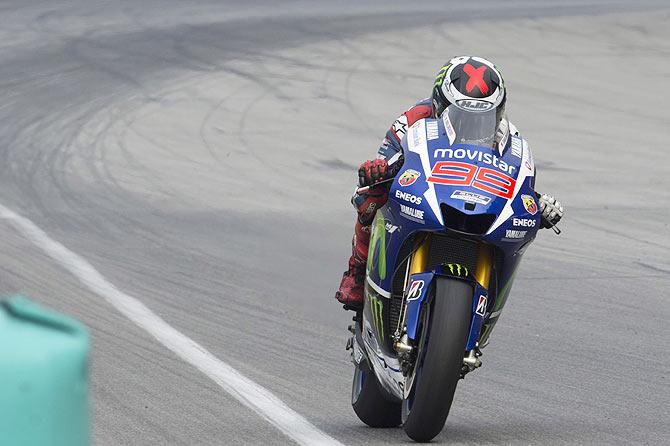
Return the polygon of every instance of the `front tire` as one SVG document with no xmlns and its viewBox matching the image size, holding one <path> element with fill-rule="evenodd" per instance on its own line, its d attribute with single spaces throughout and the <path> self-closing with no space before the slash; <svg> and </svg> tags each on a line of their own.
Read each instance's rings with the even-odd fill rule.
<svg viewBox="0 0 670 446">
<path fill-rule="evenodd" d="M 396 427 L 401 424 L 401 403 L 387 400 L 381 390 L 380 386 L 374 373 L 368 365 L 365 359 L 362 360 L 355 368 L 352 386 L 352 406 L 359 419 L 370 427 L 381 428 Z"/>
<path fill-rule="evenodd" d="M 450 409 L 457 384 L 459 380 L 471 321 L 473 288 L 468 282 L 452 279 L 438 278 L 428 317 L 423 323 L 428 325 L 424 332 L 427 339 L 421 339 L 423 346 L 416 361 L 416 373 L 410 393 L 403 402 L 402 413 L 404 421 L 403 428 L 409 437 L 416 441 L 425 442 L 432 440 L 443 428 Z"/>
</svg>

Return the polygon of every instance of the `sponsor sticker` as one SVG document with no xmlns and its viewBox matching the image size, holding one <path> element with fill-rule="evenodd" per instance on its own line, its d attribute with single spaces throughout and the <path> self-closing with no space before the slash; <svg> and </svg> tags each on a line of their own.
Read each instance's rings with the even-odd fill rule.
<svg viewBox="0 0 670 446">
<path fill-rule="evenodd" d="M 468 277 L 468 268 L 463 265 L 456 263 L 450 263 L 448 264 L 443 264 L 443 266 L 445 266 L 449 268 L 449 272 L 453 275 L 455 275 L 459 277 Z"/>
<path fill-rule="evenodd" d="M 409 287 L 407 296 L 407 300 L 409 301 L 418 299 L 421 295 L 423 288 L 425 284 L 424 280 L 413 280 Z"/>
<path fill-rule="evenodd" d="M 484 295 L 480 295 L 478 301 L 476 308 L 476 311 L 475 311 L 477 315 L 484 316 L 486 311 L 487 303 L 487 297 Z"/>
<path fill-rule="evenodd" d="M 522 239 L 526 236 L 527 232 L 528 231 L 516 230 L 506 230 L 505 235 L 505 239 L 514 239 L 512 240 Z"/>
<path fill-rule="evenodd" d="M 535 227 L 537 222 L 535 219 L 527 219 L 513 218 L 513 226 L 518 227 Z"/>
<path fill-rule="evenodd" d="M 430 177 L 426 181 L 438 184 L 457 186 L 471 186 L 484 192 L 500 197 L 508 199 L 513 197 L 516 184 L 516 180 L 504 173 L 485 167 L 479 167 L 474 164 L 458 161 L 439 161 L 434 164 Z M 451 150 L 449 149 L 437 149 L 440 150 Z"/>
<path fill-rule="evenodd" d="M 455 190 L 451 195 L 451 198 L 484 205 L 488 204 L 492 198 L 486 196 L 471 192 L 459 190 Z"/>
<path fill-rule="evenodd" d="M 421 173 L 415 170 L 411 169 L 407 169 L 399 178 L 398 182 L 399 182 L 400 186 L 404 187 L 412 185 L 416 180 L 420 177 Z"/>
<path fill-rule="evenodd" d="M 456 101 L 457 105 L 467 110 L 478 111 L 483 111 L 488 110 L 492 108 L 493 104 L 488 102 L 479 100 L 466 99 L 464 100 L 460 100 Z"/>
<path fill-rule="evenodd" d="M 424 223 L 424 211 L 422 210 L 416 209 L 406 205 L 400 204 L 400 211 L 403 216 L 409 219 L 420 223 Z"/>
<path fill-rule="evenodd" d="M 445 129 L 446 132 L 450 142 L 450 145 L 453 145 L 454 142 L 456 137 L 456 133 L 448 115 L 448 113 L 443 113 L 442 117 Z"/>
<path fill-rule="evenodd" d="M 424 136 L 422 132 L 419 132 L 419 123 L 422 121 L 416 121 L 410 128 L 411 136 L 414 148 L 421 146 L 422 142 L 426 143 L 423 137 Z"/>
<path fill-rule="evenodd" d="M 433 155 L 436 158 L 443 158 L 458 159 L 470 161 L 474 161 L 491 165 L 513 176 L 515 168 L 517 167 L 509 165 L 504 161 L 494 154 L 489 152 L 484 152 L 474 149 L 466 149 L 460 148 L 456 149 L 448 148 L 442 148 L 438 149 L 435 149 Z"/>
<path fill-rule="evenodd" d="M 407 117 L 403 114 L 393 123 L 392 128 L 393 131 L 398 140 L 401 140 L 405 134 L 407 130 Z"/>
<path fill-rule="evenodd" d="M 395 197 L 414 204 L 420 205 L 422 201 L 422 197 L 418 197 L 410 193 L 401 191 L 402 190 L 396 190 Z"/>
<path fill-rule="evenodd" d="M 521 195 L 521 197 L 524 207 L 529 214 L 533 215 L 537 214 L 538 209 L 537 204 L 534 197 L 533 197 L 529 195 Z"/>
<path fill-rule="evenodd" d="M 392 224 L 389 222 L 385 222 L 385 228 L 388 233 L 392 233 L 398 230 L 398 226 L 396 226 Z"/>
<path fill-rule="evenodd" d="M 439 132 L 438 125 L 437 121 L 430 121 L 426 123 L 427 135 L 427 139 L 430 140 L 434 140 L 439 138 Z"/>
<path fill-rule="evenodd" d="M 522 143 L 520 138 L 516 136 L 512 136 L 511 148 L 511 152 L 515 157 L 520 158 L 522 157 Z"/>
<path fill-rule="evenodd" d="M 371 295 L 370 300 L 372 316 L 372 320 L 375 326 L 377 333 L 382 340 L 384 338 L 383 321 L 383 312 L 384 306 L 380 299 L 376 296 Z"/>
</svg>

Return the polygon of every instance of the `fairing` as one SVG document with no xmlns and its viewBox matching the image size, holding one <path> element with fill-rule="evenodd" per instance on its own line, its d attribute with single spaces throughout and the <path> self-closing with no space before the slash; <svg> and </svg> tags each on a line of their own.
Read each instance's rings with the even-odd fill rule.
<svg viewBox="0 0 670 446">
<path fill-rule="evenodd" d="M 468 348 L 474 348 L 477 341 L 484 343 L 501 311 L 510 289 L 516 268 L 526 247 L 534 238 L 540 226 L 540 214 L 534 190 L 534 162 L 529 148 L 520 137 L 506 134 L 501 145 L 492 144 L 496 129 L 494 114 L 459 110 L 449 113 L 449 108 L 440 119 L 422 119 L 411 126 L 403 139 L 404 164 L 391 185 L 388 203 L 378 210 L 372 229 L 365 286 L 366 298 L 363 337 L 372 365 L 390 392 L 402 398 L 403 379 L 390 339 L 396 328 L 388 325 L 394 273 L 403 259 L 398 258 L 401 248 L 409 238 L 418 233 L 434 233 L 467 238 L 491 246 L 496 253 L 489 288 L 473 281 L 473 312 Z M 408 305 L 406 323 L 410 338 L 414 338 L 422 302 L 435 276 L 449 275 L 438 267 L 431 271 L 422 271 L 424 276 L 414 274 L 410 280 L 425 280 L 423 294 Z M 450 215 L 458 215 L 468 221 L 477 220 L 487 223 L 474 234 L 453 228 Z M 460 122 L 472 118 L 472 123 Z"/>
</svg>

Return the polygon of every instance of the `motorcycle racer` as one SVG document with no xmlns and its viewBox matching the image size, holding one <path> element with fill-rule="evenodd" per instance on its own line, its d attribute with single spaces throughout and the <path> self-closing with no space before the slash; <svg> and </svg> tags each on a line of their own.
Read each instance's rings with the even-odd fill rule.
<svg viewBox="0 0 670 446">
<path fill-rule="evenodd" d="M 363 303 L 363 287 L 370 235 L 370 226 L 377 210 L 387 202 L 390 182 L 376 184 L 392 177 L 401 169 L 403 162 L 403 153 L 401 141 L 408 128 L 421 119 L 428 118 L 439 118 L 448 106 L 452 104 L 468 109 L 483 107 L 496 109 L 497 130 L 493 146 L 501 154 L 506 150 L 511 150 L 508 144 L 511 135 L 520 136 L 519 131 L 506 117 L 505 110 L 507 95 L 502 76 L 493 63 L 486 59 L 474 56 L 461 56 L 450 59 L 441 69 L 436 77 L 431 97 L 422 100 L 398 117 L 387 132 L 378 151 L 376 159 L 366 161 L 359 166 L 359 187 L 370 186 L 366 192 L 354 193 L 351 201 L 357 212 L 357 216 L 352 244 L 352 253 L 348 261 L 348 269 L 344 273 L 340 286 L 334 297 L 343 304 L 345 309 L 359 310 Z M 554 227 L 562 218 L 564 211 L 560 202 L 550 195 L 537 193 L 542 217 L 542 228 Z M 528 144 L 523 139 L 523 147 Z"/>
</svg>

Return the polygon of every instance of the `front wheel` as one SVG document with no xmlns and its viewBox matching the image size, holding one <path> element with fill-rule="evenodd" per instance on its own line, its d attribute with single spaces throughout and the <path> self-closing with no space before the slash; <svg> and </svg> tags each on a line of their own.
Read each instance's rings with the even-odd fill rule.
<svg viewBox="0 0 670 446">
<path fill-rule="evenodd" d="M 392 402 L 386 399 L 380 388 L 374 373 L 367 364 L 365 359 L 362 359 L 360 363 L 355 366 L 352 388 L 352 406 L 359 419 L 369 426 L 378 428 L 389 427 L 395 427 L 401 425 L 401 406 L 400 402 Z"/>
<path fill-rule="evenodd" d="M 453 399 L 457 383 L 459 379 L 471 320 L 473 288 L 468 282 L 452 279 L 438 278 L 429 311 L 425 311 L 424 328 L 416 364 L 415 376 L 409 393 L 402 405 L 403 428 L 409 437 L 416 441 L 425 442 L 434 438 L 444 427 Z"/>
</svg>

